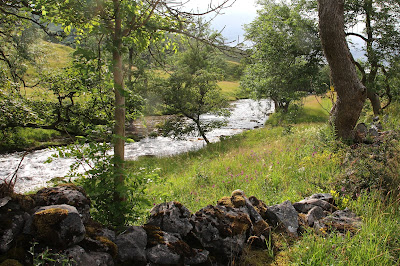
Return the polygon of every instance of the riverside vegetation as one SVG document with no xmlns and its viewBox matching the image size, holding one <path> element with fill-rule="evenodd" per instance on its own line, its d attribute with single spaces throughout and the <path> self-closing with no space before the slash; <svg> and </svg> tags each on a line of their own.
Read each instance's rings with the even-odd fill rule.
<svg viewBox="0 0 400 266">
<path fill-rule="evenodd" d="M 295 202 L 313 193 L 322 192 L 331 192 L 341 204 L 341 208 L 348 207 L 362 217 L 363 228 L 354 236 L 341 236 L 333 234 L 328 236 L 315 235 L 312 231 L 306 232 L 299 240 L 289 240 L 279 235 L 272 235 L 280 248 L 271 254 L 264 251 L 250 253 L 242 257 L 242 265 L 263 265 L 276 263 L 280 265 L 392 265 L 398 264 L 400 257 L 399 229 L 400 207 L 398 195 L 400 159 L 398 138 L 396 134 L 382 139 L 379 145 L 365 144 L 356 144 L 349 146 L 335 140 L 332 131 L 326 122 L 329 114 L 323 110 L 329 107 L 328 99 L 322 100 L 323 109 L 313 95 L 304 101 L 304 107 L 292 113 L 289 120 L 274 113 L 267 124 L 281 124 L 277 126 L 268 125 L 264 128 L 246 132 L 240 135 L 212 144 L 199 151 L 167 158 L 143 158 L 138 161 L 128 163 L 128 169 L 133 172 L 143 169 L 157 169 L 159 177 L 164 181 L 149 185 L 145 193 L 152 196 L 153 204 L 173 200 L 177 200 L 193 211 L 215 202 L 235 189 L 241 188 L 248 195 L 253 195 L 262 200 L 269 206 L 288 200 Z M 390 114 L 382 120 L 385 130 L 398 129 L 397 115 L 400 110 L 398 106 L 393 105 Z M 362 119 L 369 123 L 370 118 L 366 112 Z M 321 117 L 327 119 L 321 122 Z"/>
<path fill-rule="evenodd" d="M 265 250 L 245 250 L 239 261 L 234 262 L 243 265 L 396 265 L 399 261 L 399 229 L 400 207 L 398 195 L 400 154 L 396 129 L 399 125 L 398 116 L 400 109 L 399 105 L 392 105 L 389 116 L 382 117 L 382 125 L 387 132 L 374 140 L 368 140 L 370 144 L 356 143 L 350 146 L 343 144 L 335 139 L 330 128 L 322 118 L 328 119 L 329 99 L 310 96 L 305 99 L 301 108 L 290 107 L 290 117 L 279 114 L 272 115 L 265 128 L 253 130 L 209 145 L 201 150 L 171 157 L 161 158 L 142 158 L 137 161 L 127 162 L 128 186 L 128 205 L 117 210 L 131 213 L 126 216 L 128 224 L 144 224 L 151 206 L 170 201 L 178 201 L 193 213 L 206 205 L 215 205 L 217 201 L 237 188 L 245 191 L 247 195 L 253 195 L 270 206 L 288 200 L 296 202 L 314 193 L 331 193 L 340 209 L 349 208 L 362 218 L 362 228 L 354 234 L 317 234 L 312 230 L 307 230 L 296 240 L 279 231 L 273 231 L 267 244 L 273 242 L 275 247 Z M 91 216 L 108 223 L 106 214 L 107 200 L 99 202 L 105 195 L 107 183 L 92 184 L 81 180 L 77 183 L 83 185 L 92 202 Z M 371 119 L 366 112 L 362 119 L 368 124 Z M 46 249 L 44 254 L 36 254 L 35 256 L 52 256 Z M 142 184 L 134 184 L 141 180 Z"/>
</svg>

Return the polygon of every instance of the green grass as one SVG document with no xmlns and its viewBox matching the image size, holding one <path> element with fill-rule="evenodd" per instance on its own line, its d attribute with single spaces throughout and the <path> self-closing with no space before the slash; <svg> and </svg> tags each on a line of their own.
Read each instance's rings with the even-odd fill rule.
<svg viewBox="0 0 400 266">
<path fill-rule="evenodd" d="M 239 82 L 235 81 L 221 81 L 216 84 L 221 88 L 222 92 L 222 94 L 230 100 L 230 101 L 235 100 L 237 99 L 236 95 L 239 89 Z"/>
<path fill-rule="evenodd" d="M 216 204 L 217 200 L 224 196 L 229 196 L 234 189 L 242 189 L 248 197 L 254 195 L 269 205 L 277 204 L 287 200 L 294 202 L 314 193 L 336 191 L 340 190 L 338 178 L 345 170 L 342 164 L 348 150 L 337 143 L 330 135 L 330 130 L 326 123 L 328 116 L 324 109 L 330 110 L 330 100 L 325 98 L 316 100 L 313 96 L 304 99 L 304 110 L 300 110 L 299 123 L 290 128 L 269 126 L 265 128 L 249 131 L 221 142 L 212 144 L 199 151 L 166 158 L 144 158 L 127 164 L 131 172 L 142 168 L 158 170 L 161 181 L 150 185 L 147 191 L 151 198 L 153 204 L 174 200 L 182 202 L 192 213 L 210 204 Z M 372 191 L 349 201 L 347 205 L 363 219 L 363 227 L 354 237 L 334 235 L 322 236 L 310 232 L 288 244 L 284 238 L 277 238 L 275 244 L 281 248 L 274 256 L 272 261 L 268 254 L 261 254 L 261 251 L 250 251 L 242 261 L 246 265 L 398 265 L 400 250 L 400 200 L 380 195 L 378 191 Z M 400 165 L 393 168 L 400 173 Z"/>
</svg>

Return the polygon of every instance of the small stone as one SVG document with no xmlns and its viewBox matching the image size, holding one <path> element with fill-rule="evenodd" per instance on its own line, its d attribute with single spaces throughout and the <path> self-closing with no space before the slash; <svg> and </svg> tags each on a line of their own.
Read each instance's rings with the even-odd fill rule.
<svg viewBox="0 0 400 266">
<path fill-rule="evenodd" d="M 191 215 L 190 211 L 179 202 L 169 202 L 156 205 L 150 212 L 150 216 L 148 220 L 148 225 L 152 225 L 160 227 L 162 231 L 181 234 L 182 236 L 186 236 L 192 229 L 193 227 L 190 221 Z"/>
<path fill-rule="evenodd" d="M 243 196 L 239 195 L 234 195 L 233 197 L 232 195 L 231 201 L 235 208 L 239 208 L 245 206 L 246 202 L 245 198 Z"/>
<path fill-rule="evenodd" d="M 238 189 L 236 190 L 234 190 L 231 195 L 233 197 L 234 196 L 238 196 L 236 195 L 241 196 L 245 196 L 244 192 L 242 190 Z"/>
<path fill-rule="evenodd" d="M 278 225 L 282 225 L 290 235 L 293 235 L 294 237 L 298 237 L 298 235 L 297 231 L 299 227 L 298 220 L 298 215 L 296 210 L 293 206 L 290 201 L 286 201 L 280 204 L 269 207 L 267 211 L 267 215 L 269 223 L 270 224 Z"/>
<path fill-rule="evenodd" d="M 357 216 L 357 215 L 346 208 L 345 210 L 339 210 L 324 218 L 318 221 L 323 224 L 324 224 L 324 226 L 330 230 L 336 230 L 342 233 L 349 231 L 352 233 L 355 233 L 361 228 L 362 224 L 361 218 Z"/>
<path fill-rule="evenodd" d="M 181 256 L 177 254 L 171 250 L 165 245 L 161 244 L 159 244 L 155 246 L 151 248 L 150 248 L 146 251 L 147 255 L 147 259 L 152 263 L 164 265 L 166 264 L 168 265 L 172 264 L 175 265 L 179 263 Z"/>
<path fill-rule="evenodd" d="M 38 191 L 33 197 L 38 207 L 39 206 L 57 205 L 64 204 L 74 206 L 82 216 L 83 221 L 86 222 L 90 217 L 90 201 L 86 194 L 82 188 L 72 184 L 66 184 L 56 187 L 44 188 Z"/>
<path fill-rule="evenodd" d="M 209 251 L 205 250 L 194 249 L 196 254 L 197 255 L 195 255 L 191 257 L 185 257 L 184 261 L 185 265 L 192 265 L 201 264 L 207 262 L 207 261 L 209 257 Z"/>
<path fill-rule="evenodd" d="M 231 197 L 225 197 L 227 196 L 223 197 L 219 200 L 218 200 L 217 204 L 222 206 L 229 207 L 233 208 L 235 206 L 232 204 Z"/>
<path fill-rule="evenodd" d="M 118 258 L 121 262 L 126 263 L 130 262 L 145 263 L 146 261 L 146 253 L 145 249 L 147 245 L 147 236 L 146 232 L 142 227 L 136 226 L 131 226 L 122 234 L 116 237 L 115 243 L 118 247 Z"/>
<path fill-rule="evenodd" d="M 337 210 L 337 208 L 335 206 L 324 200 L 318 199 L 308 198 L 310 199 L 305 199 L 299 202 L 294 203 L 293 205 L 295 209 L 299 212 L 304 213 L 308 213 L 313 207 L 317 206 L 321 207 L 324 211 L 332 212 Z"/>
<path fill-rule="evenodd" d="M 331 204 L 334 204 L 334 200 L 333 196 L 329 193 L 318 193 L 311 195 L 312 196 L 306 198 L 306 200 L 311 199 L 317 199 L 326 201 Z"/>
<path fill-rule="evenodd" d="M 326 215 L 321 207 L 317 206 L 315 206 L 307 213 L 306 218 L 306 219 L 308 226 L 313 227 L 315 221 L 319 220 L 325 217 Z"/>
</svg>

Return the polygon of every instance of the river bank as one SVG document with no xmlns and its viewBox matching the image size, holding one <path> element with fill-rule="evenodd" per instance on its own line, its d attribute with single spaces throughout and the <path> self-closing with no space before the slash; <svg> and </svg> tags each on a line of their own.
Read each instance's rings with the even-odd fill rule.
<svg viewBox="0 0 400 266">
<path fill-rule="evenodd" d="M 15 191 L 19 193 L 25 193 L 49 185 L 49 181 L 62 179 L 67 175 L 74 160 L 70 159 L 59 158 L 46 163 L 51 156 L 55 153 L 55 149 L 45 149 L 27 153 L 21 152 L 0 155 L 0 180 L 9 180 L 13 175 L 16 169 L 18 168 L 17 176 L 18 180 L 15 186 Z M 231 112 L 227 125 L 219 129 L 213 130 L 206 135 L 212 143 L 227 137 L 249 130 L 263 126 L 268 117 L 268 115 L 274 111 L 274 107 L 269 100 L 256 101 L 248 99 L 243 99 L 232 103 L 230 108 Z M 205 141 L 196 136 L 187 136 L 182 140 L 178 140 L 168 137 L 159 137 L 146 137 L 134 143 L 127 143 L 125 149 L 125 155 L 127 160 L 134 160 L 142 156 L 169 156 L 200 149 L 205 146 Z M 219 119 L 219 117 L 207 114 L 202 117 L 206 120 Z M 80 166 L 79 171 L 85 171 L 84 166 Z"/>
</svg>

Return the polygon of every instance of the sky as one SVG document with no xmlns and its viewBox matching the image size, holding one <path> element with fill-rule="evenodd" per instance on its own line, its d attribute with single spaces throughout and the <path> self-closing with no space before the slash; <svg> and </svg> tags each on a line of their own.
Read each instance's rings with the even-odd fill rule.
<svg viewBox="0 0 400 266">
<path fill-rule="evenodd" d="M 257 15 L 257 9 L 256 0 L 230 0 L 230 4 L 233 2 L 232 6 L 223 10 L 221 14 L 214 18 L 212 22 L 212 28 L 218 31 L 222 31 L 222 35 L 226 38 L 228 43 L 237 41 L 233 45 L 244 41 L 244 32 L 243 25 L 251 23 Z M 188 2 L 181 1 L 185 3 L 185 10 L 191 10 L 203 12 L 207 9 L 211 2 L 214 7 L 223 2 L 223 0 L 185 0 Z M 353 41 L 353 45 L 349 44 L 351 52 L 355 58 L 362 58 L 364 53 L 361 49 L 363 43 L 357 38 L 349 38 Z"/>
<path fill-rule="evenodd" d="M 232 41 L 236 41 L 239 39 L 241 43 L 244 39 L 244 34 L 243 25 L 251 23 L 257 15 L 257 9 L 255 4 L 256 0 L 236 0 L 231 6 L 225 9 L 216 17 L 212 21 L 212 28 L 217 31 L 222 31 L 222 35 L 226 38 L 228 42 Z M 185 4 L 185 9 L 187 8 L 195 10 L 205 11 L 210 3 L 211 2 L 213 6 L 215 6 L 224 1 L 220 0 L 192 0 Z M 229 2 L 231 3 L 234 1 L 232 0 Z"/>
</svg>

